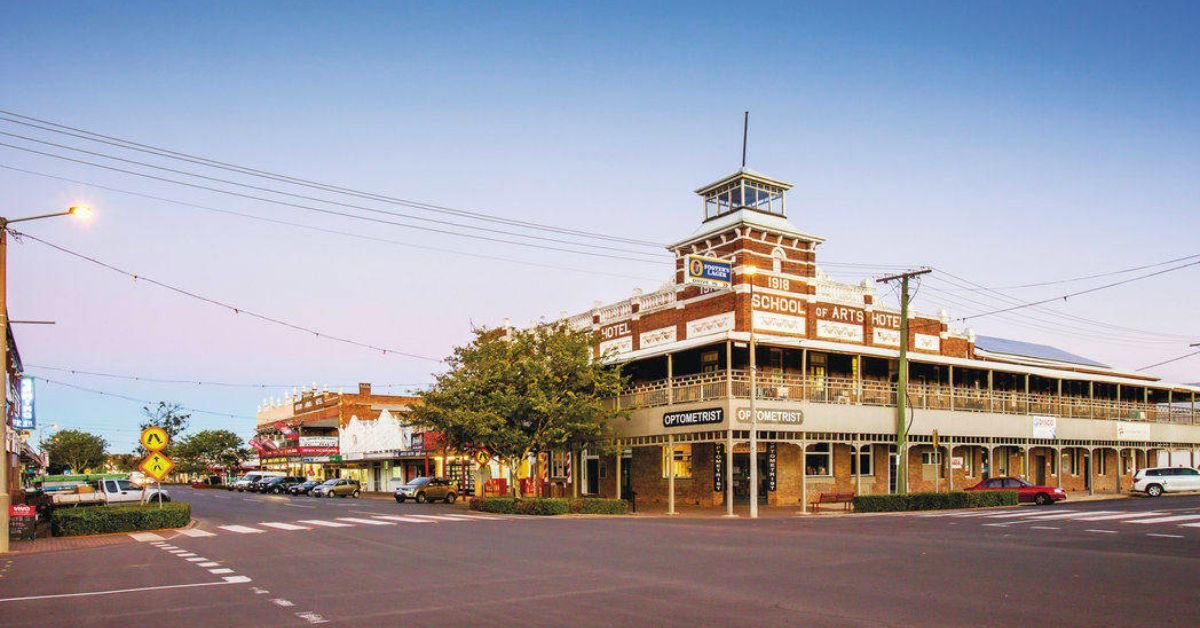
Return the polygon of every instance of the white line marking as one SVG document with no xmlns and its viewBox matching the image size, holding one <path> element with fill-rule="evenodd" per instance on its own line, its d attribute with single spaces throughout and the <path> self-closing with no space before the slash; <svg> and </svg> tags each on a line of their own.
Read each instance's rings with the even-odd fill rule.
<svg viewBox="0 0 1200 628">
<path fill-rule="evenodd" d="M 261 533 L 264 531 L 258 529 L 245 526 L 237 525 L 227 525 L 223 526 L 218 526 L 222 529 L 234 532 L 243 533 Z"/>
<path fill-rule="evenodd" d="M 1185 524 L 1180 524 L 1180 527 L 1193 527 L 1200 528 L 1200 523 L 1189 523 Z"/>
<path fill-rule="evenodd" d="M 210 567 L 215 567 L 219 566 L 220 562 L 201 562 L 203 563 L 198 563 L 198 566 L 207 568 Z"/>
<path fill-rule="evenodd" d="M 1021 512 L 998 514 L 991 514 L 987 516 L 990 518 L 994 518 L 998 519 L 1003 518 L 1026 517 L 1037 515 L 1038 513 L 1034 511 L 1024 511 L 1026 512 Z"/>
<path fill-rule="evenodd" d="M 288 600 L 280 598 L 269 600 L 275 604 L 282 607 L 290 607 L 295 605 Z"/>
<path fill-rule="evenodd" d="M 270 591 L 259 587 L 251 587 L 252 591 L 256 594 L 266 594 Z"/>
<path fill-rule="evenodd" d="M 469 514 L 458 514 L 454 515 L 447 515 L 456 517 L 473 519 L 480 520 L 493 520 L 498 521 L 507 519 L 506 517 L 496 516 L 489 516 Z"/>
<path fill-rule="evenodd" d="M 1060 530 L 1061 528 L 1060 527 L 1046 526 L 1031 526 L 1031 529 L 1044 530 Z"/>
<path fill-rule="evenodd" d="M 1152 516 L 1157 516 L 1165 513 L 1159 512 L 1148 512 L 1130 513 L 1126 512 L 1124 513 L 1098 516 L 1094 517 L 1084 517 L 1079 519 L 1079 521 L 1104 521 L 1125 519 Z"/>
<path fill-rule="evenodd" d="M 230 584 L 237 583 L 244 583 L 252 581 L 249 577 L 244 576 L 226 576 L 222 579 Z"/>
<path fill-rule="evenodd" d="M 260 522 L 258 525 L 284 530 L 307 530 L 312 528 L 287 523 L 277 522 Z"/>
<path fill-rule="evenodd" d="M 232 496 L 213 495 L 212 497 L 219 499 L 232 499 Z"/>
<path fill-rule="evenodd" d="M 157 546 L 162 549 L 167 550 L 175 549 L 179 549 L 178 547 L 171 545 L 162 544 L 158 544 Z"/>
<path fill-rule="evenodd" d="M 1113 534 L 1117 534 L 1119 532 L 1112 530 L 1087 529 L 1086 532 L 1097 533 Z"/>
<path fill-rule="evenodd" d="M 992 516 L 996 514 L 995 511 L 987 510 L 980 512 L 963 512 L 941 513 L 930 515 L 922 515 L 925 516 L 948 517 L 960 518 L 971 517 Z"/>
<path fill-rule="evenodd" d="M 232 582 L 209 582 L 188 584 L 166 585 L 103 591 L 57 594 L 4 598 L 0 598 L 0 603 L 34 600 L 77 597 L 97 596 L 114 594 L 183 588 L 226 585 Z"/>
<path fill-rule="evenodd" d="M 215 569 L 209 569 L 209 573 L 218 574 L 233 573 L 234 570 L 227 568 L 219 568 Z"/>
<path fill-rule="evenodd" d="M 1036 515 L 1029 517 L 1029 520 L 1034 521 L 1065 519 L 1070 519 L 1079 517 L 1083 517 L 1089 515 L 1114 514 L 1119 511 L 1077 511 L 1075 512 Z"/>
<path fill-rule="evenodd" d="M 315 624 L 329 622 L 319 614 L 310 611 L 310 612 L 295 613 L 297 617 L 304 619 L 310 623 Z"/>
<path fill-rule="evenodd" d="M 169 553 L 176 555 L 179 555 L 188 553 L 187 550 L 183 549 L 175 549 L 173 550 L 169 550 Z"/>
<path fill-rule="evenodd" d="M 185 553 L 181 554 L 177 554 L 178 557 L 185 558 L 189 558 L 197 556 L 196 554 L 192 553 Z"/>
<path fill-rule="evenodd" d="M 985 523 L 987 524 L 982 524 L 983 526 L 996 527 L 1008 527 L 1010 523 Z"/>
<path fill-rule="evenodd" d="M 351 510 L 350 512 L 360 514 L 372 515 L 377 516 L 381 515 L 390 514 L 391 513 L 380 513 L 368 511 Z"/>
<path fill-rule="evenodd" d="M 208 559 L 204 557 L 195 557 L 185 559 L 189 562 L 209 562 L 209 559 Z"/>
<path fill-rule="evenodd" d="M 136 533 L 131 533 L 130 536 L 135 540 L 140 542 L 155 541 L 164 541 L 163 537 L 157 534 L 149 532 L 140 532 Z"/>
<path fill-rule="evenodd" d="M 1130 520 L 1125 521 L 1122 523 L 1141 524 L 1163 523 L 1185 521 L 1190 521 L 1200 519 L 1200 515 L 1179 515 L 1175 516 L 1159 517 L 1153 518 Z"/>
<path fill-rule="evenodd" d="M 1185 538 L 1184 535 L 1169 534 L 1153 533 L 1147 533 L 1147 536 L 1153 537 L 1166 538 Z"/>
<path fill-rule="evenodd" d="M 338 521 L 345 521 L 368 525 L 395 525 L 395 522 L 382 521 L 378 521 L 370 519 L 347 517 L 338 517 Z"/>
<path fill-rule="evenodd" d="M 283 505 L 290 507 L 313 509 L 317 507 L 315 506 L 286 503 Z"/>
<path fill-rule="evenodd" d="M 321 520 L 301 520 L 299 523 L 309 524 L 319 526 L 336 528 L 343 527 L 352 527 L 352 524 Z"/>
<path fill-rule="evenodd" d="M 463 521 L 446 516 L 432 515 L 409 515 L 411 516 L 426 519 L 437 521 L 451 522 L 456 521 Z"/>
<path fill-rule="evenodd" d="M 433 523 L 432 521 L 410 517 L 395 515 L 377 515 L 377 518 L 384 519 L 392 521 L 396 521 L 412 523 Z"/>
<path fill-rule="evenodd" d="M 178 530 L 179 533 L 189 537 L 208 537 L 215 536 L 215 534 L 211 532 L 197 528 L 185 529 Z"/>
<path fill-rule="evenodd" d="M 453 514 L 447 514 L 442 516 L 458 520 L 466 520 L 489 519 L 484 517 L 476 517 L 467 515 Z"/>
</svg>

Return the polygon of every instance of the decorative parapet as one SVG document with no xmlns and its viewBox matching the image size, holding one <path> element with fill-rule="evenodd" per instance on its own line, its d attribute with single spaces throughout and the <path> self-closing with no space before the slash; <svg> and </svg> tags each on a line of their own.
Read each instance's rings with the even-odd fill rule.
<svg viewBox="0 0 1200 628">
<path fill-rule="evenodd" d="M 628 300 L 611 305 L 599 308 L 599 323 L 603 325 L 610 322 L 626 319 L 632 316 L 632 301 Z"/>
<path fill-rule="evenodd" d="M 818 300 L 845 305 L 861 307 L 868 303 L 868 296 L 874 299 L 875 293 L 874 288 L 864 280 L 863 284 L 855 285 L 843 283 L 832 279 L 819 269 L 813 282 L 816 290 L 816 296 Z"/>
<path fill-rule="evenodd" d="M 677 295 L 674 285 L 656 292 L 641 296 L 640 300 L 639 315 L 675 307 Z"/>
<path fill-rule="evenodd" d="M 593 322 L 593 316 L 591 312 L 588 312 L 573 316 L 568 319 L 568 323 L 571 328 L 577 330 L 584 330 L 591 329 Z"/>
</svg>

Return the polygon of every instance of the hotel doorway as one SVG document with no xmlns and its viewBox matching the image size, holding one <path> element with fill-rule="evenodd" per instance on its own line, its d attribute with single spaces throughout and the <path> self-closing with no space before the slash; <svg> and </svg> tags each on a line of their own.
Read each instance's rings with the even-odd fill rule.
<svg viewBox="0 0 1200 628">
<path fill-rule="evenodd" d="M 750 494 L 750 453 L 733 453 L 733 466 L 731 479 L 734 495 L 734 504 L 749 504 Z M 760 505 L 767 503 L 767 493 L 768 481 L 767 474 L 769 462 L 768 452 L 758 452 L 758 482 L 759 486 L 758 499 Z"/>
</svg>

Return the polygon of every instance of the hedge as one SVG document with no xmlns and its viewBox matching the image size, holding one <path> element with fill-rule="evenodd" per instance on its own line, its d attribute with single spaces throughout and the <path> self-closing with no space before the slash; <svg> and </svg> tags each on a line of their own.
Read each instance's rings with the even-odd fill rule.
<svg viewBox="0 0 1200 628">
<path fill-rule="evenodd" d="M 549 498 L 473 497 L 469 503 L 470 510 L 501 514 L 515 514 L 549 516 L 572 513 L 579 514 L 626 514 L 628 502 L 621 500 L 590 498 L 571 499 L 561 498 Z"/>
<path fill-rule="evenodd" d="M 1009 506 L 1018 505 L 1018 493 L 1014 491 L 958 491 L 947 493 L 915 493 L 903 495 L 870 495 L 856 496 L 853 503 L 855 512 L 890 512 Z"/>
<path fill-rule="evenodd" d="M 167 502 L 160 506 L 156 503 L 143 505 L 101 506 L 70 508 L 55 508 L 50 515 L 53 536 L 74 536 L 138 531 L 183 527 L 190 522 L 190 505 L 185 502 Z"/>
</svg>

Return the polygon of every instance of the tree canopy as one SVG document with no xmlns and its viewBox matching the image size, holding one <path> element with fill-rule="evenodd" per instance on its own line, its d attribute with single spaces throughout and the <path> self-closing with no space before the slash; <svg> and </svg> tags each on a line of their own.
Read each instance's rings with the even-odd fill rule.
<svg viewBox="0 0 1200 628">
<path fill-rule="evenodd" d="M 250 455 L 241 437 L 229 430 L 203 430 L 184 437 L 177 442 L 173 451 L 179 472 L 187 474 L 200 474 L 207 473 L 210 467 L 218 467 L 235 468 Z"/>
<path fill-rule="evenodd" d="M 531 454 L 598 447 L 606 438 L 612 421 L 624 415 L 601 400 L 619 393 L 624 383 L 618 367 L 593 359 L 594 335 L 590 330 L 578 331 L 561 321 L 501 335 L 493 330 L 475 329 L 472 343 L 457 348 L 447 361 L 451 370 L 437 377 L 434 386 L 423 395 L 424 403 L 413 412 L 415 421 L 439 433 L 447 446 L 465 452 L 484 451 L 503 460 L 516 476 L 520 463 Z"/>
<path fill-rule="evenodd" d="M 139 431 L 143 431 L 149 427 L 160 427 L 167 433 L 169 442 L 164 455 L 172 456 L 176 444 L 180 435 L 187 429 L 191 414 L 183 412 L 182 406 L 176 403 L 171 403 L 160 401 L 156 407 L 143 406 L 142 413 L 146 420 L 141 423 Z M 138 450 L 143 457 L 149 453 L 139 443 Z"/>
<path fill-rule="evenodd" d="M 74 473 L 82 473 L 99 468 L 106 462 L 106 451 L 108 444 L 104 438 L 84 431 L 67 429 L 57 432 L 41 443 L 42 448 L 49 458 L 49 471 L 53 474 L 62 473 L 68 469 Z"/>
</svg>

